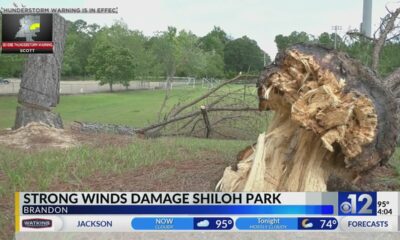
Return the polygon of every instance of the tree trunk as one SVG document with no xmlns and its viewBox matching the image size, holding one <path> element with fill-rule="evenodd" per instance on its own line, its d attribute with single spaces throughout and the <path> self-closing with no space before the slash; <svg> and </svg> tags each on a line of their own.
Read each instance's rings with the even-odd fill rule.
<svg viewBox="0 0 400 240">
<path fill-rule="evenodd" d="M 53 30 L 54 54 L 29 54 L 25 64 L 18 97 L 18 101 L 21 106 L 17 107 L 17 113 L 14 128 L 17 129 L 31 122 L 42 122 L 57 128 L 63 128 L 62 121 L 60 115 L 51 112 L 52 108 L 56 106 L 59 102 L 60 81 L 61 66 L 63 58 L 63 54 L 65 41 L 66 25 L 65 21 L 60 15 L 54 14 L 53 17 Z"/>
<path fill-rule="evenodd" d="M 397 106 L 393 94 L 381 84 L 375 73 L 351 59 L 346 54 L 311 45 L 296 45 L 277 55 L 274 63 L 261 74 L 258 85 L 259 110 L 275 110 L 275 116 L 266 132 L 260 135 L 256 146 L 234 167 L 227 167 L 216 189 L 223 191 L 324 191 L 351 190 L 351 189 L 335 189 L 336 185 L 347 188 L 347 182 L 357 182 L 360 176 L 367 175 L 378 165 L 386 162 L 394 152 L 399 128 L 396 112 Z"/>
<path fill-rule="evenodd" d="M 110 92 L 113 92 L 113 84 L 111 83 L 109 83 Z"/>
</svg>

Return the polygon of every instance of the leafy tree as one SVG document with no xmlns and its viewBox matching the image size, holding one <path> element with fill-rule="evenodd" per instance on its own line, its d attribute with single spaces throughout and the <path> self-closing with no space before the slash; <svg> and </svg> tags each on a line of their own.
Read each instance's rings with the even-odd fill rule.
<svg viewBox="0 0 400 240">
<path fill-rule="evenodd" d="M 129 50 L 134 59 L 135 75 L 140 77 L 152 75 L 152 64 L 153 66 L 155 61 L 155 57 L 146 47 L 146 43 L 148 40 L 140 31 L 134 30 L 130 30 L 124 22 L 120 21 L 116 21 L 103 35 L 102 37 L 106 38 L 111 44 L 125 48 Z"/>
<path fill-rule="evenodd" d="M 87 70 L 95 75 L 95 79 L 100 80 L 100 85 L 108 84 L 110 88 L 110 91 L 113 91 L 113 85 L 119 83 L 125 86 L 129 86 L 129 82 L 134 76 L 134 66 L 133 68 L 134 60 L 132 55 L 128 49 L 118 46 L 112 45 L 106 42 L 98 42 L 95 46 L 92 53 L 89 57 Z"/>
<path fill-rule="evenodd" d="M 372 66 L 372 52 L 374 47 L 374 43 L 364 38 L 353 38 L 347 39 L 336 35 L 337 49 L 347 52 L 352 57 L 357 59 L 366 66 Z M 400 66 L 400 58 L 397 57 L 400 55 L 400 43 L 399 39 L 394 38 L 383 46 L 381 51 L 378 71 L 379 75 L 385 77 Z M 333 48 L 335 35 L 334 33 L 328 34 L 330 33 L 325 32 L 321 34 L 314 40 L 312 35 L 302 32 L 293 32 L 288 36 L 278 35 L 275 39 L 278 49 L 283 49 L 295 43 L 302 42 L 312 42 L 321 44 L 327 47 Z"/>
<path fill-rule="evenodd" d="M 226 44 L 229 40 L 226 33 L 219 27 L 214 26 L 214 29 L 209 33 L 203 37 L 199 39 L 200 45 L 200 46 L 204 51 L 209 52 L 214 52 L 218 54 L 223 57 L 224 53 L 224 49 Z"/>
<path fill-rule="evenodd" d="M 78 20 L 74 22 L 67 22 L 67 35 L 63 61 L 62 74 L 64 76 L 85 76 L 86 72 L 87 60 L 92 50 L 93 44 L 93 38 L 97 32 L 100 27 L 96 24 L 88 24 L 82 20 Z"/>
<path fill-rule="evenodd" d="M 367 66 L 370 66 L 372 62 L 372 56 L 371 58 L 372 52 L 372 48 L 373 48 L 372 44 L 366 41 L 360 40 L 362 41 L 356 41 L 348 43 L 347 47 L 345 50 L 350 56 L 356 59 L 357 59 L 363 64 Z"/>
<path fill-rule="evenodd" d="M 158 33 L 157 35 L 151 38 L 149 44 L 150 48 L 156 59 L 156 68 L 160 69 L 167 78 L 175 76 L 176 72 L 177 47 L 177 43 L 176 36 L 177 29 L 173 27 L 168 27 L 168 31 Z"/>
<path fill-rule="evenodd" d="M 400 45 L 399 41 L 395 41 L 397 42 L 388 42 L 383 48 L 381 54 L 379 63 L 379 67 L 378 69 L 380 74 L 384 77 L 385 77 L 396 70 L 396 69 L 400 67 L 400 57 L 399 59 L 400 53 Z"/>
<path fill-rule="evenodd" d="M 21 76 L 23 67 L 26 57 L 21 55 L 7 54 L 0 54 L 0 77 L 5 77 L 3 78 L 12 77 L 19 77 Z"/>
<path fill-rule="evenodd" d="M 167 31 L 161 32 L 157 35 L 149 40 L 150 44 L 150 48 L 155 56 L 157 63 L 155 64 L 155 68 L 161 69 L 163 73 L 167 78 L 177 76 L 200 76 L 205 74 L 204 69 L 207 65 L 205 61 L 208 59 L 208 55 L 200 48 L 198 37 L 191 32 L 183 30 L 178 33 L 175 27 L 169 27 Z"/>
<path fill-rule="evenodd" d="M 292 45 L 298 43 L 308 43 L 312 41 L 310 35 L 304 32 L 300 32 L 294 31 L 289 36 L 285 36 L 281 34 L 277 35 L 275 38 L 275 42 L 279 51 L 283 50 Z"/>
<path fill-rule="evenodd" d="M 20 77 L 22 72 L 23 65 L 25 61 L 26 57 L 22 55 L 10 54 L 0 54 L 0 77 L 6 77 L 4 78 L 11 77 Z M 1 32 L 2 20 L 2 16 L 0 13 L 0 30 Z M 0 37 L 0 43 L 1 41 L 1 35 Z"/>
<path fill-rule="evenodd" d="M 321 34 L 320 34 L 317 40 L 319 44 L 330 48 L 334 48 L 335 42 L 335 33 L 332 33 L 330 34 L 326 32 L 325 32 Z M 343 40 L 342 37 L 336 34 L 336 48 L 340 50 L 345 50 L 346 46 L 346 45 Z"/>
<path fill-rule="evenodd" d="M 202 71 L 203 71 L 201 62 L 207 59 L 204 52 L 199 46 L 198 37 L 192 33 L 182 30 L 176 38 L 177 42 L 177 49 L 176 47 L 177 53 L 176 57 L 177 69 L 177 76 L 197 76 L 201 75 Z"/>
<path fill-rule="evenodd" d="M 223 57 L 216 53 L 210 52 L 206 53 L 205 53 L 204 57 L 205 65 L 203 69 L 204 70 L 201 76 L 218 78 L 223 78 L 224 76 L 224 61 Z"/>
<path fill-rule="evenodd" d="M 257 44 L 257 42 L 245 36 L 242 37 L 234 40 L 227 43 L 224 52 L 224 57 L 225 67 L 226 71 L 231 72 L 245 72 L 249 71 L 256 72 L 260 71 L 263 67 L 264 61 L 264 53 Z"/>
</svg>

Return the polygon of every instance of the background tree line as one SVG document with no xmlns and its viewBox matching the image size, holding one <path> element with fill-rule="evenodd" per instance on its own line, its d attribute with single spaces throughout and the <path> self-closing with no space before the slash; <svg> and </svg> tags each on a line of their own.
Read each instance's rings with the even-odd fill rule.
<svg viewBox="0 0 400 240">
<path fill-rule="evenodd" d="M 204 36 L 200 37 L 189 31 L 183 30 L 179 31 L 174 27 L 170 27 L 166 30 L 158 32 L 152 36 L 146 36 L 138 30 L 132 30 L 122 21 L 116 21 L 113 25 L 100 27 L 96 24 L 89 24 L 81 19 L 73 22 L 68 21 L 68 30 L 62 72 L 63 79 L 91 79 L 96 78 L 100 83 L 112 85 L 118 83 L 127 86 L 132 79 L 146 79 L 150 76 L 175 77 L 189 77 L 228 78 L 233 76 L 240 72 L 249 72 L 257 75 L 264 66 L 264 53 L 266 64 L 270 63 L 270 56 L 262 51 L 257 42 L 245 36 L 235 39 L 227 35 L 225 31 L 219 27 L 215 27 Z M 336 35 L 337 48 L 347 52 L 353 57 L 359 59 L 363 64 L 371 66 L 372 59 L 373 43 L 362 38 L 354 38 L 347 35 L 343 37 Z M 295 31 L 288 35 L 276 35 L 275 40 L 278 50 L 282 50 L 292 44 L 302 42 L 317 43 L 330 47 L 334 46 L 335 34 L 325 32 L 317 36 L 302 32 Z M 400 65 L 400 45 L 399 38 L 393 38 L 384 45 L 381 52 L 378 71 L 381 76 L 386 76 Z M 0 57 L 0 77 L 20 77 L 25 55 L 3 54 Z"/>
<path fill-rule="evenodd" d="M 348 34 L 342 36 L 336 35 L 336 46 L 338 50 L 347 52 L 352 57 L 357 59 L 365 65 L 371 67 L 372 64 L 374 43 L 364 37 L 353 37 Z M 279 51 L 291 45 L 297 43 L 316 43 L 330 48 L 334 48 L 335 38 L 335 34 L 325 32 L 317 36 L 312 35 L 305 32 L 300 32 L 294 31 L 290 34 L 285 36 L 280 34 L 275 37 L 275 42 Z M 396 37 L 386 42 L 382 49 L 379 59 L 379 64 L 377 70 L 378 74 L 383 77 L 386 77 L 400 66 L 400 37 Z"/>
<path fill-rule="evenodd" d="M 132 79 L 146 79 L 150 76 L 167 78 L 172 77 L 223 78 L 235 75 L 239 72 L 247 72 L 258 74 L 264 64 L 264 53 L 255 41 L 245 36 L 235 39 L 229 36 L 220 27 L 215 27 L 207 34 L 201 37 L 197 36 L 190 31 L 182 30 L 178 31 L 175 27 L 169 27 L 164 31 L 160 31 L 152 36 L 146 36 L 138 30 L 132 30 L 122 21 L 115 21 L 113 25 L 102 27 L 96 24 L 89 24 L 83 20 L 68 21 L 67 36 L 62 71 L 62 78 L 67 79 L 95 79 L 100 80 L 100 84 L 109 84 L 110 88 L 117 83 L 127 86 Z M 20 77 L 25 56 L 21 55 L 5 55 L 0 55 L 0 77 Z M 267 64 L 270 60 L 270 56 L 266 55 Z"/>
</svg>

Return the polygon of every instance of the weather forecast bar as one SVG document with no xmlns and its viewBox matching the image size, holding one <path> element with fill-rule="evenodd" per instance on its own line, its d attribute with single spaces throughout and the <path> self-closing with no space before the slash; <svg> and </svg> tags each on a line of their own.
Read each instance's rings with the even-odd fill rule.
<svg viewBox="0 0 400 240">
<path fill-rule="evenodd" d="M 49 192 L 42 193 L 33 192 L 15 193 L 15 210 L 16 232 L 94 232 L 179 231 L 195 231 L 199 230 L 222 231 L 335 231 L 343 232 L 374 231 L 399 232 L 399 209 L 399 192 L 352 192 L 306 193 L 302 192 L 290 193 L 234 193 L 190 192 Z"/>
</svg>

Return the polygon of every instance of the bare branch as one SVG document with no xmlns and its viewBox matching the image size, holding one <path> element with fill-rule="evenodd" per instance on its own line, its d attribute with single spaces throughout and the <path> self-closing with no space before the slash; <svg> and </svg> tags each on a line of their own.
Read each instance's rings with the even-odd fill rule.
<svg viewBox="0 0 400 240">
<path fill-rule="evenodd" d="M 369 37 L 360 32 L 356 31 L 347 31 L 349 32 L 345 33 L 351 37 L 365 38 L 366 39 L 374 42 L 375 41 L 377 40 L 374 38 Z"/>
<path fill-rule="evenodd" d="M 400 37 L 400 33 L 398 33 L 394 35 L 387 39 L 386 38 L 386 42 L 388 42 L 396 38 Z"/>
<path fill-rule="evenodd" d="M 154 129 L 159 127 L 164 126 L 173 122 L 179 121 L 185 119 L 195 116 L 199 115 L 201 113 L 199 112 L 193 112 L 189 114 L 187 114 L 183 116 L 172 118 L 168 120 L 154 124 L 151 125 L 144 128 L 138 129 L 137 132 L 142 133 L 144 133 L 149 130 Z"/>
<path fill-rule="evenodd" d="M 173 116 L 176 116 L 184 110 L 193 105 L 197 103 L 206 98 L 224 86 L 235 81 L 236 81 L 242 77 L 240 74 L 234 78 L 224 82 L 220 84 L 202 96 L 188 103 L 176 110 L 173 114 Z"/>
<path fill-rule="evenodd" d="M 182 116 L 169 119 L 159 123 L 153 124 L 144 128 L 138 129 L 137 132 L 143 133 L 149 130 L 153 129 L 178 121 L 192 117 L 197 116 L 202 113 L 200 112 L 202 111 L 196 111 Z M 240 111 L 259 111 L 259 109 L 257 108 L 243 107 L 245 108 L 213 108 L 207 109 L 208 112 L 223 111 L 233 111 L 231 112 Z"/>
<path fill-rule="evenodd" d="M 390 15 L 384 28 L 376 42 L 375 42 L 373 51 L 372 56 L 372 64 L 371 68 L 376 72 L 378 72 L 378 69 L 380 54 L 383 46 L 386 41 L 388 34 L 393 30 L 395 22 L 400 13 L 400 7 L 393 12 L 391 12 L 388 10 L 390 14 Z"/>
</svg>

